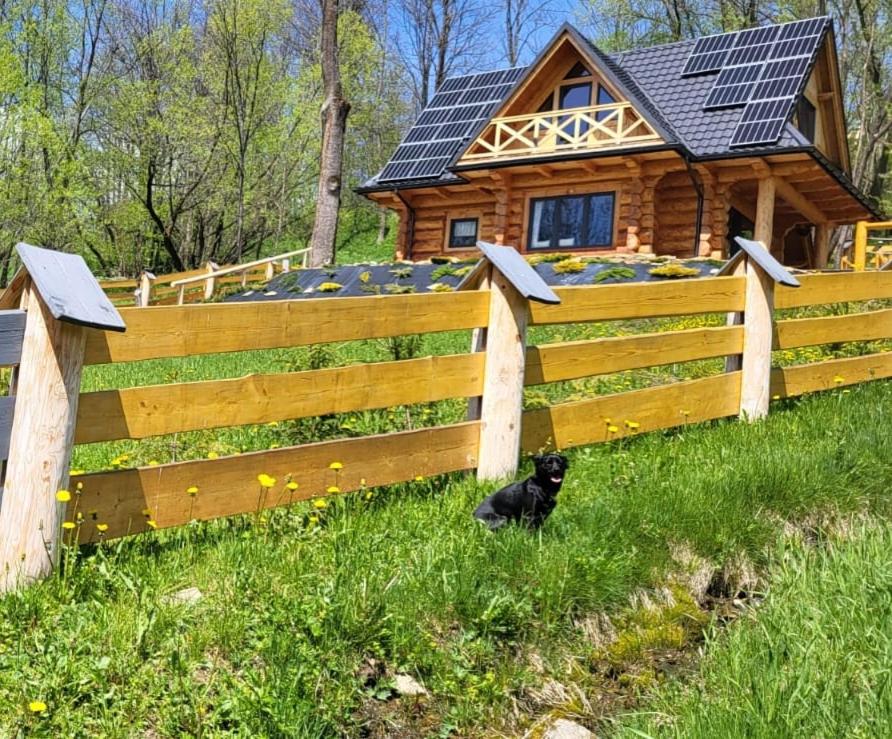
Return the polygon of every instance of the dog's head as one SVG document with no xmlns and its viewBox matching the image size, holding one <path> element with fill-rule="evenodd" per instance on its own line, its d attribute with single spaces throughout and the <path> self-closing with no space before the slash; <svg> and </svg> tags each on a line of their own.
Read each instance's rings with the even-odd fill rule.
<svg viewBox="0 0 892 739">
<path fill-rule="evenodd" d="M 551 487 L 558 487 L 562 484 L 565 473 L 570 466 L 566 457 L 560 454 L 554 453 L 548 453 L 550 454 L 534 455 L 533 460 L 536 472 L 536 478 L 544 484 L 546 483 Z"/>
</svg>

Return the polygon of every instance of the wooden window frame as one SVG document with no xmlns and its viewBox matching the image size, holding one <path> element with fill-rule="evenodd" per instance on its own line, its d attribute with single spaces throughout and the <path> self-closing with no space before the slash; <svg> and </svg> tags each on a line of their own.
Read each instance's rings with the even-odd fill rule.
<svg viewBox="0 0 892 739">
<path fill-rule="evenodd" d="M 615 251 L 618 247 L 617 241 L 618 207 L 620 191 L 616 189 L 607 189 L 576 193 L 548 194 L 528 197 L 525 207 L 526 232 L 523 246 L 524 252 L 530 254 L 550 252 L 605 251 Z M 533 221 L 536 202 L 548 200 L 559 200 L 565 198 L 601 196 L 611 195 L 612 204 L 611 241 L 606 245 L 587 245 L 536 247 L 532 247 L 533 233 Z"/>
<path fill-rule="evenodd" d="M 444 243 L 444 251 L 468 251 L 476 249 L 476 241 L 481 240 L 481 233 L 482 213 L 475 211 L 468 213 L 464 213 L 460 215 L 451 216 L 447 216 Z M 454 246 L 451 244 L 453 223 L 457 221 L 470 221 L 475 220 L 477 225 L 475 243 L 469 246 Z"/>
</svg>

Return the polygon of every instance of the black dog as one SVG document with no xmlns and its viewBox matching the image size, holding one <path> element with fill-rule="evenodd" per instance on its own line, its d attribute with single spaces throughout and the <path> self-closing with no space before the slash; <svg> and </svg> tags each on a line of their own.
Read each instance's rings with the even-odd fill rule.
<svg viewBox="0 0 892 739">
<path fill-rule="evenodd" d="M 567 459 L 562 455 L 554 453 L 534 456 L 535 474 L 523 481 L 510 484 L 484 499 L 475 511 L 474 516 L 488 525 L 492 531 L 511 521 L 524 524 L 530 528 L 539 528 L 556 505 L 556 497 L 561 487 L 565 473 L 569 466 Z"/>
</svg>

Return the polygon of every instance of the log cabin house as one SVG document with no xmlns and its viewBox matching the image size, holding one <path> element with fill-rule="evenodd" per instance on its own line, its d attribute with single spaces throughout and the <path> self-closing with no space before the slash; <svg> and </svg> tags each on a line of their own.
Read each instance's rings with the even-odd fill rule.
<svg viewBox="0 0 892 739">
<path fill-rule="evenodd" d="M 870 201 L 852 183 L 832 20 L 821 17 L 612 54 L 603 53 L 570 25 L 565 23 L 530 66 L 446 79 L 383 169 L 357 191 L 400 216 L 396 258 L 422 260 L 441 255 L 470 256 L 478 239 L 514 246 L 526 254 L 555 251 L 583 254 L 622 253 L 728 258 L 735 250 L 733 235 L 747 235 L 770 245 L 771 252 L 785 264 L 812 268 L 827 266 L 832 228 L 877 215 Z"/>
</svg>

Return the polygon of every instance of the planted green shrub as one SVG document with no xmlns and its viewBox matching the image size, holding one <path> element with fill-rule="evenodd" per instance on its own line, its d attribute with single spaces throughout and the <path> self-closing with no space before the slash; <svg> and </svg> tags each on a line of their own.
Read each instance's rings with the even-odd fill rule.
<svg viewBox="0 0 892 739">
<path fill-rule="evenodd" d="M 606 269 L 597 273 L 592 280 L 593 283 L 600 283 L 609 280 L 628 280 L 636 277 L 636 273 L 633 268 L 619 266 Z"/>
<path fill-rule="evenodd" d="M 553 264 L 553 269 L 556 274 L 566 274 L 579 273 L 585 271 L 587 265 L 578 259 L 576 258 L 570 258 Z"/>
<path fill-rule="evenodd" d="M 699 270 L 691 267 L 686 267 L 677 263 L 670 263 L 649 270 L 649 274 L 655 276 L 669 279 L 673 279 L 697 276 L 700 274 Z"/>
</svg>

